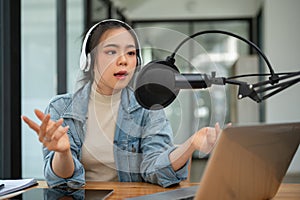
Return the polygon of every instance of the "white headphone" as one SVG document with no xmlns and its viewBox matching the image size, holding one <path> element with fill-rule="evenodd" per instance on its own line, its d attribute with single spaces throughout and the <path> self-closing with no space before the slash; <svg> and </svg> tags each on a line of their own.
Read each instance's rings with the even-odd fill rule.
<svg viewBox="0 0 300 200">
<path fill-rule="evenodd" d="M 91 64 L 91 57 L 90 52 L 86 52 L 86 46 L 92 33 L 95 28 L 104 23 L 109 22 L 116 22 L 122 24 L 120 25 L 130 30 L 133 34 L 135 38 L 137 45 L 136 50 L 137 48 L 137 68 L 139 68 L 142 63 L 140 47 L 140 44 L 137 36 L 134 30 L 126 23 L 122 21 L 115 19 L 106 19 L 108 20 L 104 20 L 97 23 L 90 28 L 84 38 L 81 51 L 80 60 L 80 69 L 84 71 L 84 72 L 88 72 L 90 70 Z"/>
</svg>

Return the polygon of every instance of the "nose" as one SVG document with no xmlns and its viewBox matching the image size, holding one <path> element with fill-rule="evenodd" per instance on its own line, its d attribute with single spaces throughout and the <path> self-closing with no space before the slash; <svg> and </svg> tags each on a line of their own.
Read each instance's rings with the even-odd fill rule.
<svg viewBox="0 0 300 200">
<path fill-rule="evenodd" d="M 117 63 L 118 66 L 127 66 L 127 59 L 125 54 L 121 54 L 118 58 Z"/>
</svg>

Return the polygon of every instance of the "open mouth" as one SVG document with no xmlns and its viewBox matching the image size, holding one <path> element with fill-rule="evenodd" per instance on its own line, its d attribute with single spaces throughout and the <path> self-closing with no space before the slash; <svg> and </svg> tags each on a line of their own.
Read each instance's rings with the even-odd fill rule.
<svg viewBox="0 0 300 200">
<path fill-rule="evenodd" d="M 124 77 L 128 75 L 128 72 L 126 71 L 120 71 L 116 73 L 114 73 L 115 78 L 116 77 Z"/>
</svg>

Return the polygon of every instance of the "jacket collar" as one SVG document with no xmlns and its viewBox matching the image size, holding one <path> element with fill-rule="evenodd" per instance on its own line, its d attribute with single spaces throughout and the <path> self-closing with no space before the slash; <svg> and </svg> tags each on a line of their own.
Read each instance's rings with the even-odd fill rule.
<svg viewBox="0 0 300 200">
<path fill-rule="evenodd" d="M 63 115 L 65 115 L 62 117 L 68 117 L 77 119 L 81 121 L 85 121 L 87 115 L 89 98 L 91 90 L 92 83 L 88 81 L 88 83 L 78 90 L 72 95 L 70 104 L 69 105 L 66 109 Z M 133 90 L 131 87 L 127 87 L 122 90 L 121 97 L 121 103 L 122 109 L 128 113 L 130 113 L 140 108 L 142 108 L 141 107 L 136 100 Z"/>
<path fill-rule="evenodd" d="M 127 110 L 128 113 L 130 113 L 140 108 L 141 108 L 140 103 L 139 105 L 134 95 L 134 92 L 132 88 L 131 87 L 127 87 L 122 90 L 121 100 L 121 104 L 124 110 Z"/>
<path fill-rule="evenodd" d="M 83 86 L 83 87 L 79 89 L 72 95 L 71 96 L 70 104 L 69 104 L 64 113 L 63 117 L 69 118 L 73 118 L 77 119 L 81 121 L 85 121 L 88 109 L 89 96 L 90 94 L 91 88 L 91 84 L 89 81 L 88 83 Z"/>
</svg>

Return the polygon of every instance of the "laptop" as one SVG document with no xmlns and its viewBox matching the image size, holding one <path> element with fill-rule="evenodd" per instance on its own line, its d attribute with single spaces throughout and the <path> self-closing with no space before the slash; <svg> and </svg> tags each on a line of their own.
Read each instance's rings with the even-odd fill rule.
<svg viewBox="0 0 300 200">
<path fill-rule="evenodd" d="M 300 123 L 285 123 L 283 124 L 253 125 L 249 126 L 231 127 L 224 129 L 213 151 L 210 156 L 200 183 L 199 187 L 191 187 L 148 195 L 153 200 L 162 197 L 165 199 L 197 199 L 204 200 L 208 199 L 219 200 L 257 200 L 270 199 L 275 196 L 282 181 L 295 154 L 300 143 Z M 148 199 L 145 196 L 132 198 L 136 200 L 143 199 Z M 173 198 L 175 192 L 177 197 Z"/>
</svg>

